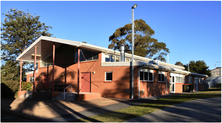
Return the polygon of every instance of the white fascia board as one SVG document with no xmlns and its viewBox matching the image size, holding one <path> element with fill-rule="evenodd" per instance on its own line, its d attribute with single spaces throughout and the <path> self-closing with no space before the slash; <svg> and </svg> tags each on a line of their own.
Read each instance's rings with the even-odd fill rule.
<svg viewBox="0 0 222 123">
<path fill-rule="evenodd" d="M 131 66 L 131 62 L 101 62 L 101 66 Z M 138 62 L 134 61 L 134 66 L 141 66 L 142 65 L 141 62 Z"/>
<path fill-rule="evenodd" d="M 104 66 L 130 66 L 130 62 L 102 62 L 101 64 L 102 68 Z M 134 66 L 136 66 L 135 64 Z"/>
<path fill-rule="evenodd" d="M 30 49 L 31 51 L 31 47 L 32 49 L 39 41 L 43 40 L 53 42 L 64 44 L 66 44 L 79 47 L 80 46 L 83 44 L 80 42 L 68 40 L 56 38 L 44 36 L 40 36 L 37 40 L 32 43 L 26 50 L 21 53 L 23 54 L 21 54 L 15 59 L 19 61 L 24 54 L 26 54 Z"/>
<path fill-rule="evenodd" d="M 24 51 L 15 59 L 18 61 L 20 61 L 21 57 L 25 54 L 30 50 L 31 50 L 32 46 L 33 47 L 41 40 L 42 36 L 40 37 L 35 41 Z"/>
<path fill-rule="evenodd" d="M 44 36 L 41 36 L 41 39 L 44 40 L 58 43 L 72 45 L 73 46 L 77 46 L 78 47 L 82 45 L 82 43 L 80 42 L 68 40 L 56 38 Z"/>
<path fill-rule="evenodd" d="M 181 66 L 171 64 L 162 62 L 160 60 L 159 65 L 170 67 L 184 70 L 185 68 Z"/>
<path fill-rule="evenodd" d="M 84 43 L 81 43 L 80 49 L 81 48 L 85 48 L 93 50 L 102 52 L 106 54 L 107 53 L 111 54 L 120 55 L 120 53 L 121 52 L 110 49 L 105 48 L 98 46 L 93 45 Z"/>
<path fill-rule="evenodd" d="M 202 74 L 191 72 L 190 71 L 190 75 L 199 76 L 204 77 L 208 77 L 208 75 Z"/>
<path fill-rule="evenodd" d="M 189 75 L 190 73 L 191 72 L 179 69 L 175 69 L 170 72 L 180 74 L 186 75 Z"/>
<path fill-rule="evenodd" d="M 170 76 L 174 76 L 183 77 L 186 75 L 175 73 L 170 73 Z"/>
</svg>

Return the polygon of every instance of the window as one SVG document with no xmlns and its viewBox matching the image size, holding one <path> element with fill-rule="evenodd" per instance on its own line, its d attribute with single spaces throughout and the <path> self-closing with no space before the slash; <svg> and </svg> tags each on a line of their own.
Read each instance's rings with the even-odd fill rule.
<svg viewBox="0 0 222 123">
<path fill-rule="evenodd" d="M 170 76 L 170 82 L 174 82 L 174 76 Z"/>
<path fill-rule="evenodd" d="M 34 77 L 29 77 L 29 80 L 30 82 L 34 82 Z"/>
<path fill-rule="evenodd" d="M 145 81 L 153 81 L 153 70 L 149 70 L 143 69 L 145 70 L 141 70 L 140 73 L 140 80 Z"/>
<path fill-rule="evenodd" d="M 105 55 L 105 62 L 115 62 L 115 56 L 111 55 Z"/>
<path fill-rule="evenodd" d="M 98 58 L 98 53 L 83 49 L 82 50 L 80 53 L 80 61 L 84 61 L 97 60 Z M 77 57 L 78 57 L 78 56 L 77 55 Z"/>
<path fill-rule="evenodd" d="M 203 78 L 199 77 L 195 77 L 195 83 L 202 84 L 203 84 Z"/>
<path fill-rule="evenodd" d="M 120 56 L 117 55 L 105 54 L 103 58 L 104 61 L 107 62 L 120 62 L 120 58 L 121 60 Z M 131 60 L 132 59 L 126 58 L 125 57 L 125 62 L 130 62 Z"/>
<path fill-rule="evenodd" d="M 165 80 L 165 78 L 164 73 L 166 72 L 158 72 L 158 81 L 160 82 L 164 82 Z"/>
<path fill-rule="evenodd" d="M 105 81 L 112 81 L 112 72 L 105 72 Z"/>
<path fill-rule="evenodd" d="M 189 76 L 189 81 L 187 82 L 192 83 L 192 78 L 193 77 Z"/>
<path fill-rule="evenodd" d="M 116 62 L 119 62 L 119 57 L 116 57 Z"/>
<path fill-rule="evenodd" d="M 175 82 L 178 83 L 184 83 L 184 77 L 179 76 L 175 76 L 176 80 Z"/>
<path fill-rule="evenodd" d="M 84 61 L 97 60 L 98 58 L 98 52 L 91 51 L 83 49 L 81 49 L 80 54 L 80 61 Z M 78 52 L 76 49 L 75 56 L 75 63 L 79 62 L 78 61 Z"/>
<path fill-rule="evenodd" d="M 174 81 L 172 82 L 179 83 L 184 83 L 185 79 L 184 75 L 172 73 L 170 74 L 171 76 L 171 82 Z M 188 81 L 189 81 L 189 80 L 188 79 Z"/>
</svg>

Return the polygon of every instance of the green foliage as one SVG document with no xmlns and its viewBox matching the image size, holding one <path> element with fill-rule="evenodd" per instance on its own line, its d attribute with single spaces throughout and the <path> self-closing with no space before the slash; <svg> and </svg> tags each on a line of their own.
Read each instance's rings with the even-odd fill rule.
<svg viewBox="0 0 222 123">
<path fill-rule="evenodd" d="M 31 91 L 33 89 L 31 88 L 33 84 L 32 82 L 22 82 L 22 91 Z M 18 87 L 18 89 L 19 89 L 19 88 Z"/>
<path fill-rule="evenodd" d="M 162 42 L 158 42 L 157 39 L 152 38 L 151 36 L 154 35 L 154 31 L 144 20 L 140 19 L 139 20 L 135 20 L 135 24 L 134 35 L 135 39 L 134 40 L 134 48 L 135 46 L 134 53 L 135 55 L 139 55 L 139 56 L 151 58 L 156 59 L 161 61 L 165 61 L 167 60 L 163 57 L 166 56 L 168 52 L 169 54 L 169 50 L 170 49 L 166 48 L 166 44 Z M 111 43 L 108 47 L 109 49 L 120 50 L 120 46 L 123 45 L 125 46 L 125 52 L 127 53 L 131 53 L 132 51 L 132 24 L 127 24 L 123 27 L 121 27 L 116 30 L 109 38 L 109 40 Z"/>
<path fill-rule="evenodd" d="M 17 93 L 17 90 L 19 86 L 20 66 L 16 60 L 17 57 L 28 47 L 38 38 L 41 36 L 49 36 L 53 35 L 51 34 L 47 31 L 53 27 L 48 26 L 44 25 L 46 24 L 39 21 L 40 16 L 34 16 L 29 13 L 26 13 L 17 9 L 11 9 L 6 13 L 2 13 L 5 17 L 1 24 L 1 59 L 6 62 L 1 68 L 1 82 L 5 84 L 7 87 L 11 89 L 13 93 Z M 31 66 L 28 62 L 23 62 L 22 67 L 23 65 L 23 79 L 24 77 L 24 70 L 25 72 L 27 68 L 32 68 L 32 64 Z"/>
<path fill-rule="evenodd" d="M 183 68 L 184 65 L 179 61 L 180 62 L 176 62 L 175 65 L 182 66 Z"/>
<path fill-rule="evenodd" d="M 19 81 L 19 77 L 20 67 L 16 65 L 19 63 L 16 61 L 15 61 L 10 60 L 6 62 L 5 65 L 2 65 L 1 70 L 1 82 L 14 81 Z"/>
<path fill-rule="evenodd" d="M 192 72 L 203 74 L 205 74 L 209 76 L 211 76 L 211 73 L 209 69 L 209 65 L 208 67 L 207 64 L 203 61 L 199 60 L 199 61 L 194 62 L 196 61 L 190 61 L 189 66 L 189 71 Z M 185 69 L 186 70 L 188 70 L 188 64 L 184 65 Z"/>
<path fill-rule="evenodd" d="M 2 31 L 1 36 L 1 49 L 2 51 L 1 58 L 6 61 L 11 60 L 15 61 L 19 54 L 20 54 L 38 38 L 38 37 L 43 36 L 51 36 L 51 34 L 47 32 L 51 27 L 50 26 L 46 26 L 45 23 L 41 23 L 39 20 L 40 16 L 35 16 L 35 17 L 32 15 L 16 9 L 9 9 L 11 10 L 6 13 L 4 13 L 2 14 L 6 17 L 1 25 L 2 25 L 1 30 Z"/>
</svg>

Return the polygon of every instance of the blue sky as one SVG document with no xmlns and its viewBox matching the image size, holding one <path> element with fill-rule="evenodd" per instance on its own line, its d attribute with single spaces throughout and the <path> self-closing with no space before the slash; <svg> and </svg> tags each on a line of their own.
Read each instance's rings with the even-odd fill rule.
<svg viewBox="0 0 222 123">
<path fill-rule="evenodd" d="M 135 19 L 143 19 L 155 32 L 152 38 L 156 38 L 159 42 L 165 42 L 170 51 L 169 56 L 169 63 L 174 64 L 179 61 L 185 64 L 192 60 L 196 61 L 199 60 L 203 60 L 206 62 L 210 69 L 215 69 L 215 63 L 217 67 L 221 66 L 221 1 L 138 1 L 87 1 L 13 1 L 1 1 L 1 13 L 6 13 L 11 8 L 15 8 L 27 12 L 27 8 L 29 13 L 39 15 L 41 21 L 52 27 L 49 31 L 54 37 L 82 42 L 83 41 L 87 42 L 87 43 L 107 48 L 110 43 L 109 40 L 109 36 L 113 34 L 117 28 L 122 27 L 126 24 L 131 23 L 132 16 L 131 8 L 135 3 L 139 5 L 135 10 Z M 1 22 L 5 18 L 2 14 L 1 16 Z"/>
</svg>

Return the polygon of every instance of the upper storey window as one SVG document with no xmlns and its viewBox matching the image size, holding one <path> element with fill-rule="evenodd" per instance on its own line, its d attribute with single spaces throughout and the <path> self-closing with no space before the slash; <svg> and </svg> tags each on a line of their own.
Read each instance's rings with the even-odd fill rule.
<svg viewBox="0 0 222 123">
<path fill-rule="evenodd" d="M 106 54 L 105 57 L 105 62 L 120 62 L 120 57 L 118 56 L 110 55 Z"/>
<path fill-rule="evenodd" d="M 80 61 L 84 61 L 97 60 L 98 58 L 98 52 L 94 52 L 89 50 L 81 49 L 80 54 Z M 76 51 L 75 56 L 75 62 L 78 62 L 78 51 Z"/>
</svg>

